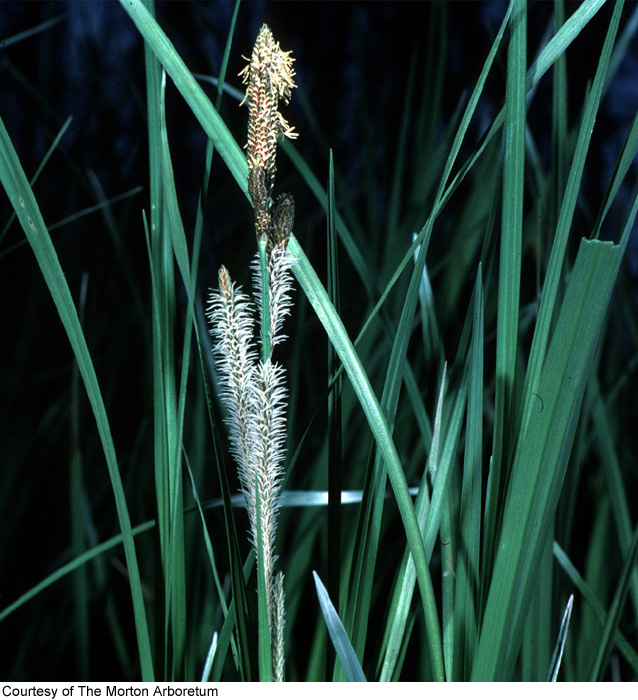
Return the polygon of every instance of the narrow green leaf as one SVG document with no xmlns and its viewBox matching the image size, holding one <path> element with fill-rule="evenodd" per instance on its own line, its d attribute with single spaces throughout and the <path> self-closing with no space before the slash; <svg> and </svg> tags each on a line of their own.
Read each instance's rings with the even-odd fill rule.
<svg viewBox="0 0 638 700">
<path fill-rule="evenodd" d="M 123 543 L 124 536 L 120 534 L 114 536 L 79 555 L 43 579 L 0 612 L 0 623 L 14 612 L 37 596 L 52 585 L 79 568 L 90 562 Z M 133 537 L 148 531 L 155 527 L 155 521 L 151 520 L 131 529 L 131 533 Z"/>
<path fill-rule="evenodd" d="M 536 61 L 531 66 L 527 74 L 527 90 L 537 83 L 558 58 L 563 55 L 568 47 L 579 35 L 584 27 L 603 5 L 606 0 L 584 0 L 560 29 L 555 34 Z"/>
<path fill-rule="evenodd" d="M 3 39 L 2 44 L 3 49 L 47 30 L 59 23 L 67 19 L 65 15 L 58 15 L 58 16 L 50 18 L 31 28 L 13 35 L 13 36 Z"/>
<path fill-rule="evenodd" d="M 574 596 L 571 594 L 565 609 L 554 651 L 547 677 L 547 682 L 556 682 L 561 663 L 573 606 Z"/>
<path fill-rule="evenodd" d="M 478 634 L 479 585 L 481 526 L 482 482 L 482 448 L 483 444 L 482 429 L 483 414 L 484 314 L 482 267 L 479 266 L 475 287 L 467 409 L 467 421 L 463 475 L 459 521 L 459 539 L 456 576 L 455 643 L 456 670 L 454 680 L 469 680 Z"/>
<path fill-rule="evenodd" d="M 407 547 L 394 588 L 384 639 L 385 652 L 379 679 L 382 683 L 394 678 L 397 664 L 403 645 L 416 577 L 413 560 Z M 424 532 L 430 508 L 430 501 L 428 489 L 428 474 L 431 481 L 435 482 L 439 466 L 442 438 L 442 416 L 446 374 L 444 369 L 437 404 L 431 446 L 416 505 L 417 518 L 422 531 Z"/>
<path fill-rule="evenodd" d="M 417 522 L 404 473 L 389 431 L 378 402 L 365 372 L 339 317 L 331 304 L 327 294 L 305 254 L 295 237 L 291 235 L 288 248 L 296 260 L 293 271 L 335 348 L 344 366 L 366 416 L 371 429 L 384 460 L 404 526 L 408 543 L 414 558 L 421 594 L 424 601 L 434 600 L 432 585 Z M 444 675 L 442 657 L 439 637 L 438 646 L 434 650 L 433 665 L 437 670 L 436 677 L 442 680 Z M 436 630 L 431 630 L 432 635 L 436 635 Z"/>
<path fill-rule="evenodd" d="M 502 508 L 504 485 L 507 481 L 508 469 L 513 448 L 515 416 L 514 393 L 516 377 L 516 360 L 518 339 L 524 181 L 525 165 L 525 129 L 526 115 L 525 90 L 527 7 L 525 0 L 516 0 L 510 24 L 511 37 L 508 52 L 503 154 L 503 195 L 498 288 L 498 315 L 497 322 L 495 412 L 492 453 L 486 501 L 484 558 L 482 563 L 484 575 L 488 577 L 493 565 L 497 528 Z"/>
<path fill-rule="evenodd" d="M 553 554 L 556 559 L 576 588 L 586 603 L 590 606 L 594 613 L 602 628 L 606 621 L 606 611 L 587 582 L 584 580 L 567 555 L 557 542 L 553 542 Z M 616 630 L 614 641 L 619 651 L 630 666 L 635 674 L 638 675 L 638 651 L 632 647 L 620 630 Z"/>
<path fill-rule="evenodd" d="M 341 559 L 341 540 L 342 474 L 343 467 L 342 458 L 342 382 L 339 361 L 333 345 L 328 342 L 328 376 L 332 386 L 328 399 L 328 452 L 329 456 L 328 473 L 328 591 L 338 610 L 340 603 Z M 340 289 L 336 224 L 336 210 L 333 154 L 330 150 L 328 185 L 328 209 L 327 226 L 328 248 L 328 293 L 336 312 L 340 313 Z M 334 665 L 328 660 L 327 667 Z"/>
<path fill-rule="evenodd" d="M 368 294 L 371 299 L 375 297 L 373 281 L 374 277 L 367 264 L 361 251 L 339 212 L 335 211 L 334 223 L 340 239 Z M 290 141 L 284 140 L 281 144 L 282 151 L 288 156 L 295 167 L 326 212 L 328 211 L 328 194 L 308 165 Z"/>
<path fill-rule="evenodd" d="M 575 152 L 561 208 L 554 241 L 552 247 L 529 358 L 528 367 L 523 394 L 522 433 L 525 432 L 527 422 L 535 408 L 538 381 L 542 370 L 561 277 L 564 263 L 564 258 L 588 150 L 610 58 L 624 2 L 620 0 L 615 6 L 598 65 L 594 81 L 586 103 Z M 563 31 L 570 23 L 572 17 L 559 31 Z"/>
<path fill-rule="evenodd" d="M 607 664 L 611 650 L 614 636 L 618 627 L 629 587 L 631 573 L 635 566 L 638 553 L 638 527 L 636 527 L 633 534 L 631 545 L 624 564 L 622 572 L 617 584 L 601 637 L 595 660 L 592 669 L 590 679 L 593 682 L 601 680 L 601 675 Z"/>
<path fill-rule="evenodd" d="M 540 682 L 546 679 L 548 669 L 550 665 L 553 613 L 554 608 L 552 604 L 553 582 L 553 567 L 554 563 L 551 551 L 551 543 L 553 539 L 554 528 L 553 523 L 548 532 L 547 541 L 540 559 L 537 576 L 537 582 L 530 599 L 530 603 L 524 626 L 521 648 L 521 682 Z"/>
<path fill-rule="evenodd" d="M 69 467 L 69 497 L 71 517 L 71 544 L 74 557 L 80 556 L 85 547 L 85 531 L 87 520 L 86 512 L 90 503 L 85 490 L 84 465 L 81 436 L 79 371 L 76 364 L 73 369 L 71 384 L 71 455 Z M 73 595 L 75 638 L 77 666 L 83 678 L 89 678 L 90 639 L 89 630 L 89 586 L 88 573 L 83 566 L 73 573 Z M 80 313 L 80 323 L 84 323 L 88 274 L 83 274 L 79 305 Z"/>
<path fill-rule="evenodd" d="M 599 380 L 593 376 L 589 389 L 591 393 L 593 404 L 592 408 L 593 428 L 598 445 L 598 450 L 609 494 L 610 501 L 614 504 L 612 514 L 616 527 L 618 542 L 621 554 L 626 557 L 631 547 L 632 531 L 631 512 L 614 438 L 612 427 L 609 422 L 609 410 L 600 392 Z M 634 610 L 638 612 L 638 572 L 634 571 L 630 579 L 630 589 Z"/>
<path fill-rule="evenodd" d="M 221 678 L 222 673 L 226 658 L 228 646 L 230 645 L 233 626 L 246 623 L 237 619 L 236 614 L 235 597 L 230 602 L 227 615 L 218 638 L 217 645 L 210 674 L 212 682 L 218 682 Z M 248 580 L 255 562 L 254 549 L 251 548 L 247 558 L 239 573 L 242 579 L 242 585 L 245 589 L 245 585 Z M 250 668 L 243 670 L 240 666 L 240 672 L 248 673 L 244 678 L 250 678 Z M 247 663 L 248 657 L 244 655 L 243 662 Z M 233 585 L 233 591 L 237 587 Z"/>
<path fill-rule="evenodd" d="M 120 0 L 120 4 L 129 15 L 148 44 L 188 104 L 204 130 L 213 142 L 215 148 L 229 168 L 241 190 L 247 195 L 247 166 L 245 156 L 216 110 L 152 15 L 144 6 L 141 0 Z"/>
<path fill-rule="evenodd" d="M 149 46 L 145 44 L 145 55 L 151 199 L 149 246 L 152 283 L 153 317 L 153 375 L 155 470 L 159 548 L 163 575 L 157 582 L 156 600 L 162 601 L 163 607 L 158 607 L 157 614 L 164 618 L 156 627 L 157 656 L 163 660 L 163 676 L 165 680 L 181 680 L 184 673 L 186 637 L 186 603 L 183 520 L 181 444 L 182 427 L 180 422 L 177 389 L 175 346 L 176 291 L 174 265 L 175 258 L 183 275 L 189 275 L 188 257 L 177 199 L 166 129 L 165 102 L 165 74 Z M 153 0 L 145 0 L 151 13 L 154 7 Z"/>
<path fill-rule="evenodd" d="M 515 455 L 491 584 L 472 674 L 472 680 L 509 680 L 519 651 L 523 627 L 540 560 L 555 511 L 571 449 L 585 386 L 615 278 L 620 248 L 611 244 L 582 240 L 535 396 L 536 406 Z"/>
<path fill-rule="evenodd" d="M 213 660 L 216 652 L 218 639 L 218 634 L 216 630 L 212 637 L 211 642 L 205 661 L 204 667 L 202 672 L 201 681 L 203 683 L 209 681 L 212 668 Z"/>
<path fill-rule="evenodd" d="M 385 474 L 383 467 L 381 453 L 377 450 L 370 480 L 370 491 L 372 496 L 369 502 L 369 512 L 363 512 L 364 524 L 362 534 L 365 545 L 357 549 L 354 571 L 362 574 L 351 582 L 351 589 L 355 592 L 356 602 L 352 632 L 353 646 L 358 653 L 363 654 L 367 629 L 379 540 L 383 507 L 383 494 L 385 487 Z M 380 406 L 390 434 L 393 432 L 400 390 L 402 385 L 408 344 L 411 334 L 428 245 L 424 243 L 420 248 L 405 297 L 398 326 L 393 340 L 391 356 L 388 364 Z M 440 633 L 436 605 L 433 599 L 426 606 L 426 612 L 431 616 L 426 627 L 432 650 L 436 649 L 440 643 Z"/>
<path fill-rule="evenodd" d="M 96 421 L 112 485 L 125 551 L 132 597 L 140 663 L 144 680 L 154 680 L 154 674 L 149 635 L 140 577 L 127 504 L 105 407 L 96 374 L 70 291 L 56 252 L 34 196 L 2 120 L 0 118 L 0 179 L 34 253 L 72 347 Z"/>
<path fill-rule="evenodd" d="M 316 572 L 313 571 L 316 589 L 321 608 L 326 625 L 337 655 L 345 671 L 348 682 L 365 682 L 366 679 L 356 654 L 351 644 L 344 627 L 331 601 L 327 591 Z"/>
</svg>

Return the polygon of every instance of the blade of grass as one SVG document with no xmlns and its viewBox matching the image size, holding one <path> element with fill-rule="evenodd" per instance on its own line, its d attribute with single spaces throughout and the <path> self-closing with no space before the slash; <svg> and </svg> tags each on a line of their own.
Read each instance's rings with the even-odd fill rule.
<svg viewBox="0 0 638 700">
<path fill-rule="evenodd" d="M 455 637 L 454 622 L 456 575 L 456 565 L 458 541 L 457 535 L 458 531 L 457 527 L 459 508 L 459 474 L 458 469 L 451 468 L 447 493 L 442 512 L 439 534 L 441 562 L 441 594 L 442 598 L 441 609 L 443 646 L 446 674 L 446 678 L 453 679 L 456 674 L 454 654 Z"/>
<path fill-rule="evenodd" d="M 405 187 L 404 180 L 406 172 L 405 163 L 409 140 L 409 130 L 410 118 L 414 110 L 412 104 L 415 88 L 417 57 L 414 51 L 410 61 L 400 127 L 398 134 L 398 144 L 395 151 L 395 162 L 392 170 L 393 174 L 389 197 L 387 218 L 384 229 L 384 239 L 385 246 L 382 259 L 393 261 L 395 252 L 391 249 L 399 231 L 399 221 L 400 205 Z"/>
<path fill-rule="evenodd" d="M 58 16 L 48 19 L 29 29 L 13 35 L 2 40 L 2 48 L 5 49 L 14 44 L 24 40 L 49 29 L 59 23 L 67 19 L 65 15 L 58 15 Z"/>
<path fill-rule="evenodd" d="M 619 625 L 621 615 L 629 588 L 631 573 L 634 569 L 638 552 L 638 526 L 634 531 L 632 540 L 621 575 L 618 581 L 612 602 L 608 612 L 603 631 L 601 636 L 597 653 L 591 672 L 590 680 L 593 682 L 601 679 L 601 675 L 607 665 L 613 642 L 614 637 Z"/>
<path fill-rule="evenodd" d="M 456 457 L 463 419 L 467 391 L 466 387 L 467 381 L 463 379 L 460 386 L 452 393 L 449 402 L 443 404 L 443 432 L 444 438 L 434 479 L 431 499 L 428 505 L 428 472 L 424 472 L 415 503 L 415 508 L 419 522 L 424 522 L 423 539 L 427 562 L 430 562 L 439 533 L 447 502 L 450 496 L 449 491 L 452 471 Z M 406 568 L 404 577 L 398 579 L 401 590 L 401 597 L 394 613 L 396 619 L 393 623 L 392 633 L 395 646 L 399 637 L 407 632 L 406 610 L 409 606 L 414 587 L 414 570 L 411 566 Z M 396 668 L 392 667 L 392 663 L 398 663 L 398 657 L 394 660 L 390 657 L 386 672 L 386 678 L 396 675 Z"/>
<path fill-rule="evenodd" d="M 615 279 L 620 249 L 612 244 L 582 240 L 536 393 L 536 409 L 518 446 L 514 460 L 490 589 L 472 673 L 472 680 L 501 680 L 510 678 L 519 651 L 523 627 L 540 560 L 558 500 L 594 352 Z"/>
<path fill-rule="evenodd" d="M 336 608 L 339 609 L 341 572 L 341 523 L 342 465 L 342 410 L 341 397 L 342 383 L 341 374 L 337 375 L 339 368 L 339 361 L 332 344 L 328 342 L 328 376 L 332 385 L 331 392 L 328 398 L 329 441 L 328 450 L 329 456 L 328 479 L 328 592 Z M 327 224 L 328 246 L 328 294 L 336 311 L 340 316 L 340 298 L 337 236 L 335 223 L 336 207 L 334 184 L 334 167 L 332 150 L 330 152 L 328 186 L 328 215 Z M 328 654 L 327 667 L 329 668 L 335 664 Z"/>
<path fill-rule="evenodd" d="M 482 426 L 483 416 L 484 310 L 482 276 L 482 268 L 480 264 L 475 285 L 470 364 L 468 388 L 467 419 L 463 475 L 459 521 L 459 540 L 456 575 L 457 579 L 455 613 L 455 675 L 452 680 L 469 680 L 471 666 L 475 651 L 478 631 L 479 588 L 482 486 Z"/>
<path fill-rule="evenodd" d="M 235 608 L 235 600 L 233 597 L 228 606 L 228 614 L 225 620 L 219 635 L 212 666 L 210 672 L 211 680 L 214 682 L 221 680 L 221 676 L 225 662 L 228 647 L 230 643 L 233 627 L 237 622 Z M 241 576 L 244 583 L 244 587 L 250 575 L 255 562 L 254 550 L 251 549 L 241 571 Z"/>
<path fill-rule="evenodd" d="M 134 22 L 141 34 L 179 90 L 231 172 L 241 190 L 247 194 L 247 168 L 245 156 L 212 104 L 154 18 L 140 0 L 120 0 L 121 5 Z"/>
<path fill-rule="evenodd" d="M 553 542 L 553 552 L 554 556 L 582 597 L 591 608 L 599 622 L 602 628 L 606 622 L 607 613 L 590 586 L 582 577 L 567 555 L 557 542 Z M 620 630 L 616 629 L 614 641 L 619 651 L 630 666 L 635 674 L 638 674 L 638 651 L 634 649 Z"/>
<path fill-rule="evenodd" d="M 564 197 L 562 203 L 554 241 L 551 251 L 538 316 L 531 348 L 523 393 L 522 426 L 520 434 L 524 434 L 527 423 L 535 407 L 538 381 L 542 370 L 564 262 L 564 258 L 589 145 L 611 54 L 621 15 L 623 2 L 620 0 L 615 6 L 590 93 L 587 99 Z M 569 25 L 569 20 L 562 29 Z"/>
<path fill-rule="evenodd" d="M 288 248 L 297 261 L 293 271 L 326 331 L 345 368 L 362 407 L 385 463 L 405 529 L 409 545 L 415 560 L 417 577 L 429 620 L 433 625 L 436 608 L 433 604 L 433 590 L 412 502 L 408 490 L 404 472 L 378 402 L 365 372 L 340 319 L 330 301 L 326 292 L 295 237 L 291 235 Z M 433 645 L 431 651 L 437 678 L 443 679 L 442 651 L 437 641 L 438 621 L 435 628 L 427 631 Z"/>
<path fill-rule="evenodd" d="M 170 489 L 167 495 L 170 500 L 171 531 L 170 536 L 170 570 L 171 615 L 173 666 L 173 679 L 182 679 L 186 662 L 185 656 L 187 635 L 186 624 L 186 600 L 187 596 L 185 562 L 182 445 L 193 328 L 194 307 L 191 302 L 188 307 L 181 360 L 181 375 L 175 403 L 169 409 L 175 411 L 168 416 L 168 422 L 172 427 L 170 444 L 173 450 L 169 458 Z M 162 81 L 160 136 L 162 147 L 162 188 L 165 219 L 163 223 L 171 234 L 173 253 L 182 274 L 186 273 L 185 285 L 187 290 L 191 288 L 189 284 L 188 248 L 178 205 L 171 159 L 166 130 L 165 99 L 165 80 Z M 174 367 L 168 373 L 172 382 L 177 386 L 177 374 Z M 170 308 L 176 312 L 175 299 L 172 299 Z M 171 289 L 172 295 L 176 295 L 176 289 Z"/>
<path fill-rule="evenodd" d="M 195 479 L 188 461 L 185 455 L 185 461 L 189 476 L 193 495 L 200 518 L 202 534 L 203 536 L 217 593 L 225 622 L 228 618 L 228 607 L 226 603 L 224 590 L 220 579 L 213 546 L 208 531 L 202 505 L 197 491 Z M 217 644 L 217 632 L 215 632 L 213 641 L 207 657 L 204 674 L 208 676 L 212 667 L 212 663 Z M 230 642 L 232 649 L 233 656 L 236 660 L 236 664 L 239 668 L 239 663 L 237 646 L 234 639 L 231 637 Z"/>
<path fill-rule="evenodd" d="M 550 41 L 536 61 L 532 65 L 527 73 L 527 90 L 537 83 L 544 74 L 565 51 L 572 42 L 581 32 L 584 27 L 603 5 L 606 0 L 585 0 L 561 27 Z"/>
<path fill-rule="evenodd" d="M 532 594 L 524 628 L 521 647 L 521 682 L 541 682 L 545 680 L 550 663 L 550 648 L 552 631 L 550 625 L 552 618 L 553 558 L 551 552 L 551 541 L 553 540 L 554 528 L 553 522 L 549 531 L 548 540 L 540 560 L 536 587 Z"/>
<path fill-rule="evenodd" d="M 375 286 L 373 282 L 374 276 L 371 272 L 365 259 L 355 240 L 338 211 L 335 211 L 335 225 L 340 239 L 355 269 L 365 288 L 369 298 L 375 298 Z M 328 194 L 308 165 L 294 146 L 288 140 L 284 140 L 280 145 L 283 151 L 290 159 L 297 170 L 326 212 L 328 208 Z"/>
<path fill-rule="evenodd" d="M 414 590 L 415 580 L 414 564 L 408 549 L 406 549 L 394 589 L 383 642 L 383 663 L 379 675 L 380 682 L 386 682 L 394 677 L 398 661 L 404 641 L 407 622 Z M 427 463 L 415 509 L 420 527 L 424 532 L 430 507 L 430 500 L 427 482 L 427 474 L 434 484 L 439 465 L 442 437 L 442 419 L 443 401 L 446 387 L 444 370 L 441 381 L 430 450 Z"/>
<path fill-rule="evenodd" d="M 559 632 L 547 677 L 547 682 L 556 682 L 561 663 L 569 626 L 574 600 L 573 594 L 571 594 L 565 609 Z"/>
<path fill-rule="evenodd" d="M 351 582 L 351 597 L 349 605 L 356 601 L 353 613 L 352 642 L 357 653 L 363 654 L 367 629 L 376 562 L 383 507 L 383 495 L 385 488 L 385 476 L 381 454 L 377 451 L 371 477 L 370 487 L 372 496 L 369 502 L 370 513 L 362 513 L 369 526 L 362 531 L 362 545 L 357 547 L 354 569 L 356 578 Z M 412 329 L 427 249 L 425 244 L 420 247 L 394 339 L 380 404 L 390 435 L 394 429 L 397 406 L 405 368 L 407 348 Z"/>
<path fill-rule="evenodd" d="M 616 527 L 618 543 L 623 556 L 627 556 L 630 550 L 632 535 L 630 506 L 628 502 L 627 491 L 623 481 L 622 472 L 611 425 L 609 423 L 609 414 L 601 393 L 598 379 L 593 377 L 590 387 L 593 403 L 592 415 L 593 419 L 593 426 L 610 500 L 614 505 L 612 513 Z M 638 572 L 634 571 L 630 578 L 630 590 L 634 611 L 638 611 Z"/>
<path fill-rule="evenodd" d="M 159 557 L 161 572 L 156 578 L 156 619 L 156 658 L 162 662 L 162 677 L 166 680 L 179 680 L 182 676 L 185 635 L 185 599 L 183 581 L 183 524 L 178 504 L 181 499 L 181 452 L 175 369 L 175 326 L 176 304 L 173 255 L 174 225 L 181 225 L 177 209 L 172 170 L 165 130 L 165 75 L 157 58 L 145 43 L 145 55 L 150 177 L 150 229 L 148 238 L 152 285 L 153 315 L 153 383 L 155 466 Z M 153 0 L 145 0 L 149 14 L 153 12 Z M 177 262 L 184 264 L 181 255 Z"/>
<path fill-rule="evenodd" d="M 316 572 L 313 572 L 317 594 L 326 625 L 337 655 L 344 669 L 347 679 L 351 682 L 365 682 L 366 679 L 355 652 L 351 644 L 344 627 L 329 597 L 328 593 Z"/>
<path fill-rule="evenodd" d="M 503 190 L 499 272 L 496 359 L 495 413 L 491 462 L 486 495 L 484 553 L 482 564 L 484 575 L 489 577 L 495 554 L 496 535 L 514 442 L 516 361 L 518 338 L 522 235 L 525 158 L 525 75 L 527 56 L 526 36 L 527 30 L 527 6 L 525 0 L 515 3 L 510 24 L 511 35 L 508 54 L 503 153 Z"/>
<path fill-rule="evenodd" d="M 66 279 L 37 203 L 2 120 L 0 118 L 0 178 L 36 258 L 74 352 L 96 421 L 107 464 L 123 539 L 132 598 L 140 664 L 143 680 L 154 680 L 154 674 L 149 635 L 137 558 L 127 504 L 105 406 L 91 358 Z"/>
<path fill-rule="evenodd" d="M 212 667 L 213 660 L 216 652 L 218 639 L 218 634 L 216 630 L 212 637 L 211 642 L 206 658 L 200 682 L 204 683 L 209 681 Z"/>
<path fill-rule="evenodd" d="M 47 151 L 41 161 L 35 173 L 28 183 L 33 187 L 53 153 L 55 152 L 60 141 L 70 126 L 73 118 L 69 116 L 56 135 Z M 10 228 L 15 218 L 15 212 L 8 219 L 0 234 L 0 242 L 1 244 L 7 232 Z M 10 249 L 6 249 L 2 251 L 2 256 L 6 255 Z M 49 231 L 53 230 L 50 224 Z M 4 47 L 6 47 L 6 43 L 3 43 Z"/>
<path fill-rule="evenodd" d="M 568 133 L 568 94 L 566 57 L 564 53 L 556 60 L 552 73 L 553 80 L 552 91 L 552 156 L 550 220 L 548 242 L 541 245 L 548 250 L 552 245 L 553 235 L 559 219 L 561 203 L 564 197 L 569 172 L 568 153 L 569 144 Z M 558 32 L 565 22 L 565 9 L 563 0 L 556 0 L 555 5 L 555 28 Z M 539 254 L 537 269 L 537 290 L 541 290 L 541 270 L 542 258 Z"/>
<path fill-rule="evenodd" d="M 85 492 L 84 465 L 81 436 L 79 370 L 74 364 L 71 381 L 71 454 L 69 468 L 69 496 L 71 520 L 71 547 L 74 556 L 79 556 L 85 548 L 85 507 L 89 507 Z M 86 568 L 80 567 L 73 574 L 73 595 L 75 638 L 77 665 L 83 678 L 89 678 L 89 652 L 90 646 L 89 623 L 89 583 Z M 88 278 L 88 273 L 83 273 L 79 304 L 79 323 L 84 324 Z"/>
</svg>

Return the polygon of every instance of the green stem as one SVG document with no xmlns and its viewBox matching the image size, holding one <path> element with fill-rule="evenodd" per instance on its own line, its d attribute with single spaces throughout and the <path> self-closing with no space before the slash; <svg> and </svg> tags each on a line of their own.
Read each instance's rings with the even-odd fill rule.
<svg viewBox="0 0 638 700">
<path fill-rule="evenodd" d="M 258 239 L 259 258 L 261 277 L 261 326 L 262 348 L 262 361 L 265 362 L 269 358 L 271 353 L 270 314 L 270 308 L 269 299 L 270 295 L 267 253 L 267 238 L 264 236 Z"/>
<path fill-rule="evenodd" d="M 257 546 L 258 609 L 258 639 L 259 677 L 261 682 L 273 682 L 272 663 L 272 640 L 268 599 L 268 583 L 265 568 L 264 546 L 261 522 L 262 509 L 259 487 L 259 481 L 256 474 L 256 482 L 255 486 L 256 500 Z"/>
</svg>

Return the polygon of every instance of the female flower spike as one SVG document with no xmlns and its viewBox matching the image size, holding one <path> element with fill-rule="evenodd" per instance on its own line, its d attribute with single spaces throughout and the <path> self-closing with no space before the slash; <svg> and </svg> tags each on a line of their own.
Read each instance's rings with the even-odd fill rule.
<svg viewBox="0 0 638 700">
<path fill-rule="evenodd" d="M 265 362 L 258 359 L 253 337 L 255 323 L 249 298 L 232 282 L 226 268 L 222 267 L 219 272 L 219 288 L 211 293 L 208 315 L 216 342 L 214 347 L 221 390 L 221 398 L 226 407 L 231 450 L 237 464 L 239 480 L 245 497 L 250 526 L 250 540 L 256 551 L 262 551 L 263 575 L 266 586 L 264 590 L 272 648 L 272 673 L 275 680 L 284 680 L 284 660 L 283 633 L 285 622 L 283 574 L 276 572 L 275 542 L 286 438 L 286 403 L 287 395 L 284 369 L 269 358 Z"/>
</svg>

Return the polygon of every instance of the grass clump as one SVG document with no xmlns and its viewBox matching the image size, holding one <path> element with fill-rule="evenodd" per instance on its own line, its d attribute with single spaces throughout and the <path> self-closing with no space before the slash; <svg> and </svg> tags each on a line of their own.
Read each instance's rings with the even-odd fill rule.
<svg viewBox="0 0 638 700">
<path fill-rule="evenodd" d="M 635 166 L 638 119 L 628 120 L 618 144 L 607 138 L 605 107 L 636 31 L 631 8 L 587 0 L 568 15 L 564 4 L 508 2 L 481 46 L 471 45 L 472 81 L 458 90 L 446 47 L 462 26 L 454 4 L 424 4 L 428 38 L 392 78 L 401 98 L 386 102 L 384 74 L 369 74 L 364 57 L 342 58 L 332 81 L 350 88 L 324 105 L 326 66 L 315 67 L 311 58 L 327 53 L 319 41 L 296 53 L 299 138 L 278 109 L 294 88 L 292 61 L 264 24 L 243 76 L 247 85 L 248 139 L 235 78 L 226 75 L 247 25 L 238 2 L 226 19 L 211 99 L 208 80 L 194 77 L 195 59 L 179 46 L 179 23 L 154 14 L 153 2 L 126 0 L 123 17 L 144 48 L 131 79 L 143 118 L 148 179 L 126 179 L 121 210 L 75 164 L 70 169 L 90 190 L 112 242 L 108 259 L 120 280 L 106 315 L 98 313 L 111 293 L 103 265 L 95 265 L 77 294 L 73 247 L 89 216 L 69 195 L 68 240 L 54 233 L 53 168 L 70 124 L 61 122 L 37 178 L 28 179 L 14 119 L 0 125 L 0 178 L 11 205 L 5 217 L 3 265 L 14 259 L 36 281 L 31 299 L 46 299 L 57 343 L 64 328 L 63 376 L 51 394 L 33 393 L 52 413 L 39 413 L 36 442 L 56 457 L 53 470 L 34 462 L 38 478 L 23 487 L 20 476 L 29 460 L 28 411 L 15 409 L 3 435 L 5 493 L 17 494 L 6 532 L 22 532 L 35 562 L 7 594 L 0 621 L 18 651 L 3 661 L 6 678 L 24 678 L 36 657 L 39 676 L 138 678 L 164 680 L 636 680 L 638 591 L 633 426 L 635 417 L 636 307 L 626 263 L 638 202 Z M 12 324 L 11 359 L 24 386 L 38 385 L 16 359 L 31 367 L 36 323 Z M 197 177 L 181 162 L 177 144 L 191 131 L 201 137 Z M 50 531 L 35 519 L 41 484 L 51 482 L 45 513 L 62 524 Z M 340 25 L 349 35 L 365 10 L 347 5 Z M 604 143 L 615 164 L 603 177 L 594 163 Z M 19 381 L 5 377 L 6 395 L 19 407 Z M 60 26 L 49 18 L 35 28 L 43 38 Z M 299 286 L 294 315 L 281 328 L 290 311 L 293 277 Z M 208 310 L 213 342 L 206 329 L 205 290 L 214 286 Z M 293 194 L 275 195 L 275 153 L 281 149 L 276 183 Z M 6 536 L 2 554 L 13 557 L 18 545 Z M 242 290 L 254 275 L 255 303 Z M 584 81 L 578 69 L 585 44 L 588 48 Z M 18 63 L 11 66 L 12 80 L 23 86 Z M 25 309 L 31 322 L 40 318 L 39 308 Z M 138 248 L 122 234 L 135 229 Z"/>
</svg>

